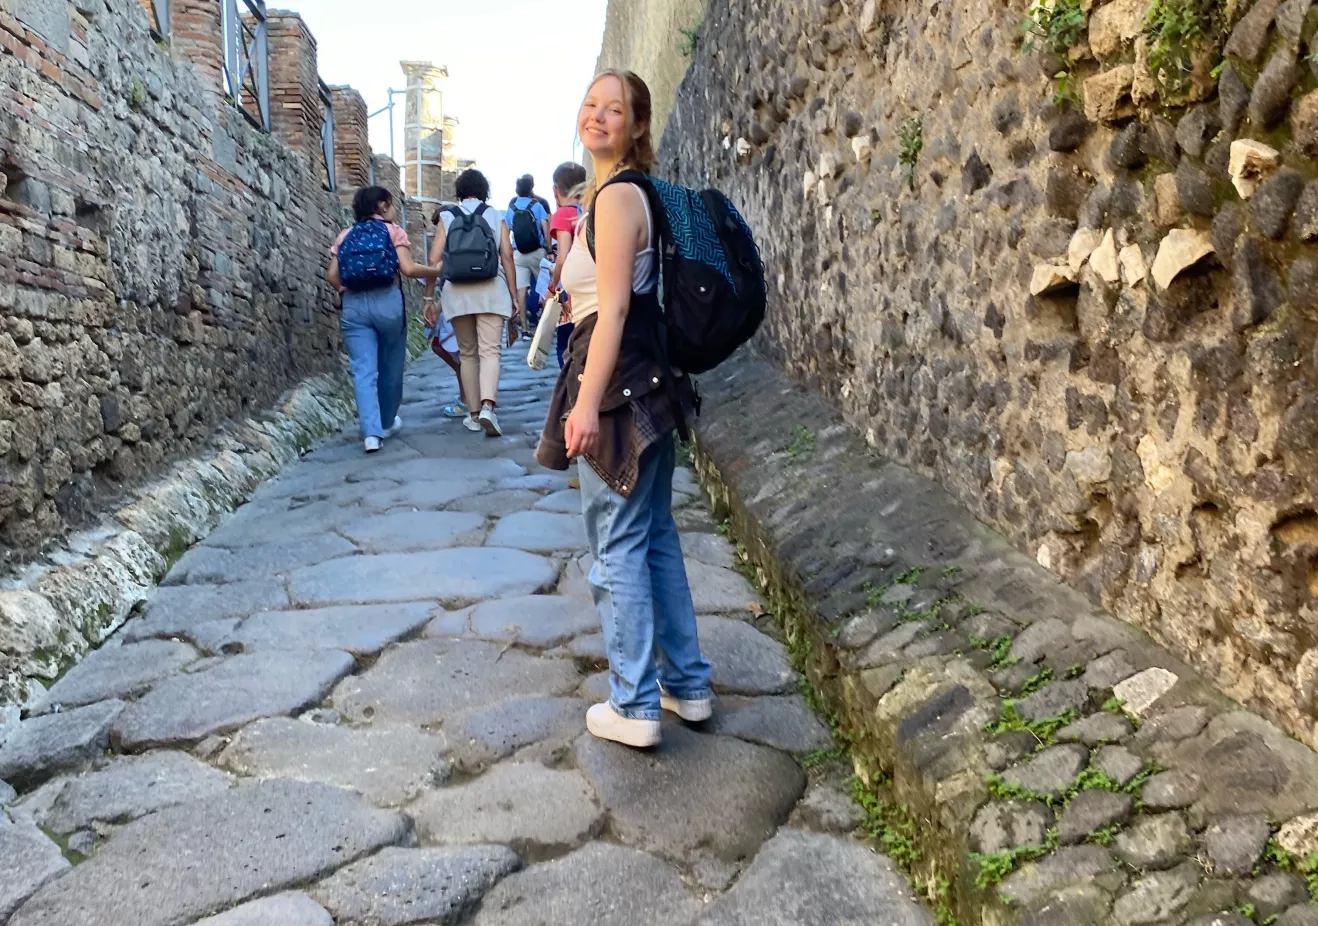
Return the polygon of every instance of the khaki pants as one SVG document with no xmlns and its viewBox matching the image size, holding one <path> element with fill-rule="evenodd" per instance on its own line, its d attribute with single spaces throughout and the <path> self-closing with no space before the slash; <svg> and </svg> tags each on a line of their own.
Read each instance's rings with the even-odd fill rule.
<svg viewBox="0 0 1318 926">
<path fill-rule="evenodd" d="M 469 403 L 478 395 L 481 403 L 497 404 L 497 391 L 500 372 L 500 360 L 507 320 L 502 316 L 493 314 L 462 315 L 451 320 L 458 340 L 460 359 L 460 377 L 464 396 Z M 470 404 L 473 414 L 479 411 L 478 405 Z"/>
</svg>

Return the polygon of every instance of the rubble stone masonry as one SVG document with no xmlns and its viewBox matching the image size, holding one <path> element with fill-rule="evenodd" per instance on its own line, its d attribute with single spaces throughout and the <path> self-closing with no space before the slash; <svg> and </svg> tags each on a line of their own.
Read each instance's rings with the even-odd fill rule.
<svg viewBox="0 0 1318 926">
<path fill-rule="evenodd" d="M 345 218 L 339 195 L 324 189 L 314 41 L 296 15 L 270 13 L 270 66 L 275 136 L 259 131 L 222 98 L 218 0 L 174 0 L 171 37 L 159 42 L 150 34 L 149 15 L 139 0 L 0 0 L 0 569 L 14 564 L 103 507 L 105 498 L 201 448 L 227 419 L 259 413 L 296 381 L 338 367 L 340 350 L 336 295 L 324 280 L 327 245 Z M 359 183 L 367 172 L 364 107 L 339 126 L 345 181 Z"/>
<path fill-rule="evenodd" d="M 1034 8 L 1034 36 L 1022 31 L 1027 3 L 845 0 L 735 0 L 710 4 L 668 122 L 658 172 L 691 185 L 716 184 L 745 210 L 765 257 L 772 306 L 758 345 L 792 373 L 830 397 L 877 451 L 938 480 L 972 511 L 1044 565 L 1196 665 L 1228 694 L 1269 714 L 1309 743 L 1318 744 L 1318 146 L 1318 7 L 1309 0 L 1187 4 L 1184 23 L 1163 4 L 1061 0 Z"/>
</svg>

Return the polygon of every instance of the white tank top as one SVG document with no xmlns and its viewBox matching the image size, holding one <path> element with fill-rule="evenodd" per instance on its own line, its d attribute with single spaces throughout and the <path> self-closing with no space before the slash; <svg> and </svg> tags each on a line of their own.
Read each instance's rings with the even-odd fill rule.
<svg viewBox="0 0 1318 926">
<path fill-rule="evenodd" d="M 561 283 L 571 297 L 573 323 L 579 324 L 589 316 L 597 313 L 599 306 L 596 265 L 589 249 L 583 218 L 563 267 Z M 654 290 L 657 280 L 657 254 L 654 244 L 654 223 L 648 198 L 638 185 L 628 184 L 642 199 L 647 218 L 647 247 L 635 255 L 632 288 L 633 293 L 645 294 Z"/>
</svg>

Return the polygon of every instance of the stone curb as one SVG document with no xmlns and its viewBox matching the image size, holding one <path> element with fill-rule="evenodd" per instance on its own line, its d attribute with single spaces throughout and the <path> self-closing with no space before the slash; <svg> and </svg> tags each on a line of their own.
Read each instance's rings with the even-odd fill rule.
<svg viewBox="0 0 1318 926">
<path fill-rule="evenodd" d="M 875 456 L 828 404 L 762 361 L 743 355 L 700 380 L 706 408 L 697 430 L 696 467 L 720 518 L 727 518 L 798 662 L 833 709 L 861 781 L 903 804 L 919 856 L 911 873 L 965 925 L 1121 924 L 1314 926 L 1318 920 L 1303 878 L 1318 868 L 1318 756 L 1265 719 L 1241 709 L 1140 631 L 1109 617 L 973 518 L 934 482 Z"/>
<path fill-rule="evenodd" d="M 47 565 L 30 567 L 18 581 L 0 592 L 0 743 L 7 724 L 40 688 L 117 629 L 187 548 L 203 538 L 263 482 L 310 447 L 315 439 L 337 431 L 356 413 L 351 384 L 344 374 L 327 374 L 307 379 L 287 392 L 270 410 L 237 424 L 229 433 L 216 436 L 217 449 L 209 457 L 179 462 L 168 474 L 134 492 L 131 500 L 109 515 L 99 527 L 71 536 L 64 545 L 46 556 Z"/>
</svg>

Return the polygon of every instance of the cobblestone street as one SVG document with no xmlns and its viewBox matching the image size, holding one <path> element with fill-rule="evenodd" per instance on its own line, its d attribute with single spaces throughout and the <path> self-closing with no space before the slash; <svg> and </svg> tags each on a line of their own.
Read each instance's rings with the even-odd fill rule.
<svg viewBox="0 0 1318 926">
<path fill-rule="evenodd" d="M 402 433 L 374 457 L 363 456 L 354 426 L 305 455 L 179 561 L 139 615 L 50 689 L 40 709 L 0 749 L 0 777 L 19 791 L 0 830 L 0 921 L 16 926 L 426 924 L 744 924 L 929 923 L 888 861 L 847 835 L 860 816 L 836 780 L 809 780 L 799 755 L 829 746 L 828 730 L 806 707 L 785 648 L 751 625 L 760 610 L 755 590 L 739 573 L 687 470 L 678 471 L 679 519 L 705 648 L 722 704 L 704 730 L 666 719 L 661 748 L 637 752 L 585 734 L 585 708 L 607 695 L 604 653 L 589 589 L 578 491 L 531 459 L 554 371 L 528 371 L 520 345 L 506 354 L 501 440 L 470 433 L 439 411 L 455 390 L 451 373 L 428 354 L 409 375 Z"/>
</svg>

